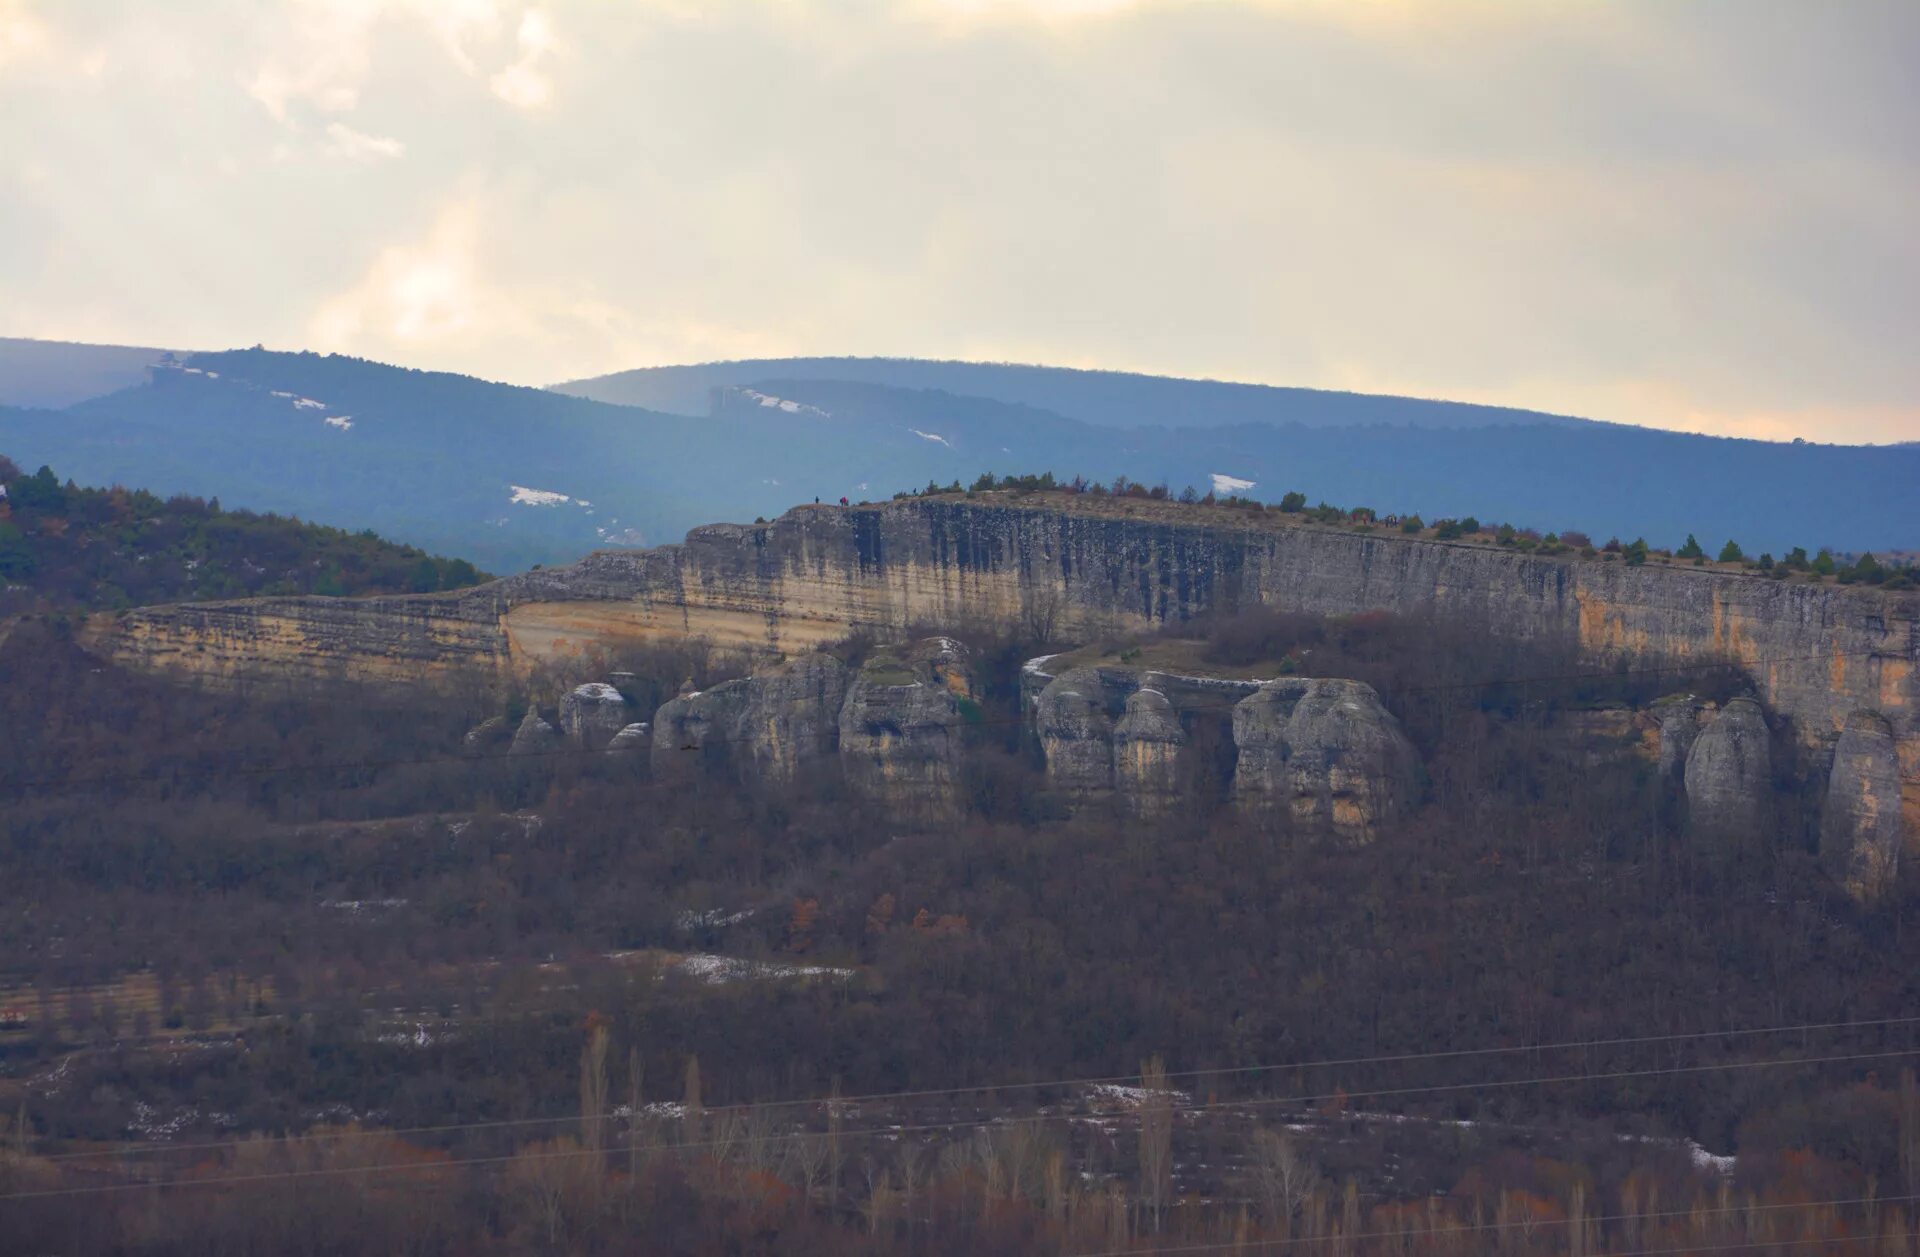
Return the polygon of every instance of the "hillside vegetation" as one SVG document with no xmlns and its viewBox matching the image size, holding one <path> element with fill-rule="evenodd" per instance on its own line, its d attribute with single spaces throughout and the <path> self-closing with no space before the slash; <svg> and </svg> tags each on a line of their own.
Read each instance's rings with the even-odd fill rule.
<svg viewBox="0 0 1920 1257">
<path fill-rule="evenodd" d="M 439 591 L 467 586 L 488 578 L 466 560 L 445 558 L 383 540 L 370 531 L 353 533 L 277 515 L 223 510 L 218 502 L 183 496 L 164 499 L 144 490 L 85 488 L 61 480 L 46 466 L 27 476 L 10 460 L 0 456 L 0 615 L 25 610 L 113 610 L 132 605 L 275 594 L 343 595 Z"/>
</svg>

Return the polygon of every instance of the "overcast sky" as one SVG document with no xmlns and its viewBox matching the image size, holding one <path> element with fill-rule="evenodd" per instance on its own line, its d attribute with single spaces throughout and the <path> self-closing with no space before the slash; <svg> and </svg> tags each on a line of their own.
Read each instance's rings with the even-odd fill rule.
<svg viewBox="0 0 1920 1257">
<path fill-rule="evenodd" d="M 1294 0 L 548 0 L 0 0 L 0 334 L 188 347 L 312 347 L 532 384 L 656 363 L 781 354 L 876 354 L 1028 361 L 1497 402 L 1698 431 L 1846 441 L 1920 440 L 1920 4 L 1912 3 Z"/>
</svg>

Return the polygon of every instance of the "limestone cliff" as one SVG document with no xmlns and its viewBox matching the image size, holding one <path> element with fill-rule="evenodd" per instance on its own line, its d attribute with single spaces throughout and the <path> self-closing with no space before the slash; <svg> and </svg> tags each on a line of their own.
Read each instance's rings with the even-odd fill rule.
<svg viewBox="0 0 1920 1257">
<path fill-rule="evenodd" d="M 793 655 L 859 626 L 895 631 L 915 623 L 1000 619 L 1052 624 L 1059 632 L 1138 627 L 1258 604 L 1317 613 L 1429 610 L 1470 615 L 1519 638 L 1570 638 L 1598 661 L 1629 653 L 1666 660 L 1731 660 L 1748 667 L 1765 703 L 1822 762 L 1853 710 L 1879 710 L 1894 730 L 1910 836 L 1920 824 L 1920 596 L 1654 564 L 1638 566 L 1307 525 L 1296 516 L 1146 502 L 995 493 L 852 508 L 800 507 L 768 525 L 713 525 L 657 550 L 595 553 L 575 565 L 531 572 L 460 593 L 360 600 L 285 598 L 139 609 L 94 620 L 84 638 L 95 650 L 136 667 L 177 670 L 221 683 L 337 678 L 381 682 L 475 679 L 505 686 L 527 664 L 595 644 L 694 634 L 776 655 Z"/>
</svg>

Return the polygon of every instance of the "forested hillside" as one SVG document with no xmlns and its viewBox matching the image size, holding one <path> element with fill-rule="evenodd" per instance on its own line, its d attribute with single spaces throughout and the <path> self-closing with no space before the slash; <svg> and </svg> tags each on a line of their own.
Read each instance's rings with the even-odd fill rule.
<svg viewBox="0 0 1920 1257">
<path fill-rule="evenodd" d="M 430 555 L 416 548 L 388 543 L 369 531 L 352 533 L 271 514 L 223 510 L 218 502 L 180 495 L 165 499 L 142 489 L 80 487 L 61 480 L 48 466 L 26 475 L 9 459 L 0 456 L 0 616 L 27 610 L 110 610 L 151 603 L 297 593 L 340 595 L 437 591 L 468 586 L 487 578 L 468 561 Z"/>
<path fill-rule="evenodd" d="M 1901 1070 L 1915 1058 L 1915 869 L 1876 905 L 1854 903 L 1814 859 L 1811 801 L 1783 783 L 1767 802 L 1777 842 L 1713 845 L 1690 833 L 1674 782 L 1631 753 L 1594 755 L 1596 721 L 1683 684 L 1703 699 L 1737 694 L 1749 678 L 1648 657 L 1634 673 L 1583 675 L 1562 644 L 1514 645 L 1484 625 L 1374 616 L 1253 616 L 1088 644 L 1105 658 L 1281 667 L 1368 680 L 1421 753 L 1419 808 L 1358 848 L 1236 811 L 1196 740 L 1181 807 L 1150 825 L 1060 801 L 1020 726 L 1022 661 L 1062 648 L 1017 625 L 960 634 L 978 668 L 958 817 L 923 825 L 816 772 L 782 787 L 740 780 L 721 757 L 508 751 L 460 732 L 487 715 L 507 729 L 580 681 L 610 676 L 650 703 L 737 676 L 744 663 L 695 640 L 572 658 L 505 703 L 417 691 L 403 710 L 364 692 L 215 695 L 104 667 L 42 624 L 0 643 L 0 879 L 36 890 L 0 919 L 12 976 L 0 999 L 0 1107 L 13 1125 L 0 1175 L 12 1236 L 35 1251 L 624 1252 L 636 1227 L 686 1253 L 1046 1254 L 1325 1249 L 1356 1255 L 1625 1254 L 1908 1232 L 1920 1103 Z M 131 1185 L 159 1180 L 172 1207 L 154 1210 Z M 883 648 L 852 638 L 831 648 L 852 660 Z"/>
</svg>

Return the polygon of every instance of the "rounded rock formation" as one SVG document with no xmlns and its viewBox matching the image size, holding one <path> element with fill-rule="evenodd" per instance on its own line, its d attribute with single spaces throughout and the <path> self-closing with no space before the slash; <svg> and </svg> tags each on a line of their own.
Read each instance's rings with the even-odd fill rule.
<svg viewBox="0 0 1920 1257">
<path fill-rule="evenodd" d="M 1699 835 L 1724 840 L 1769 837 L 1772 787 L 1771 735 L 1763 709 L 1753 697 L 1743 696 L 1730 700 L 1694 740 L 1685 760 L 1684 777 L 1690 828 Z"/>
<path fill-rule="evenodd" d="M 576 687 L 562 698 L 558 714 L 560 729 L 573 744 L 588 750 L 602 750 L 629 723 L 627 702 L 619 690 L 607 683 L 588 683 Z"/>
<path fill-rule="evenodd" d="M 1044 752 L 1048 783 L 1076 806 L 1110 797 L 1113 791 L 1115 759 L 1112 724 L 1104 705 L 1103 682 L 1093 668 L 1073 668 L 1062 673 L 1046 685 L 1035 702 L 1034 727 Z"/>
<path fill-rule="evenodd" d="M 935 816 L 951 814 L 959 806 L 962 734 L 972 681 L 963 648 L 947 639 L 930 639 L 899 650 L 879 650 L 867 659 L 850 684 L 838 720 L 839 752 L 846 782 L 859 795 L 883 801 L 903 813 Z"/>
<path fill-rule="evenodd" d="M 562 737 L 554 727 L 541 717 L 537 708 L 530 707 L 514 734 L 509 753 L 516 756 L 550 754 L 563 748 L 564 744 Z"/>
<path fill-rule="evenodd" d="M 1345 679 L 1283 679 L 1270 682 L 1234 706 L 1232 718 L 1237 755 L 1233 789 L 1236 804 L 1256 813 L 1282 811 L 1303 828 L 1328 832 L 1351 844 L 1371 841 L 1380 826 L 1410 809 L 1417 791 L 1419 765 L 1417 752 L 1371 686 Z"/>
<path fill-rule="evenodd" d="M 1144 818 L 1164 815 L 1178 805 L 1180 792 L 1179 755 L 1187 740 L 1178 715 L 1168 698 L 1158 688 L 1140 688 L 1127 698 L 1124 715 L 1112 730 L 1112 777 L 1123 808 L 1130 814 Z"/>
<path fill-rule="evenodd" d="M 651 742 L 651 725 L 643 722 L 630 724 L 621 729 L 608 743 L 605 749 L 608 754 L 635 753 L 649 751 Z"/>
<path fill-rule="evenodd" d="M 1819 853 L 1831 873 L 1857 900 L 1875 900 L 1894 884 L 1902 841 L 1902 804 L 1899 762 L 1892 724 L 1877 711 L 1861 710 L 1851 714 L 1835 747 L 1822 818 Z"/>
</svg>

